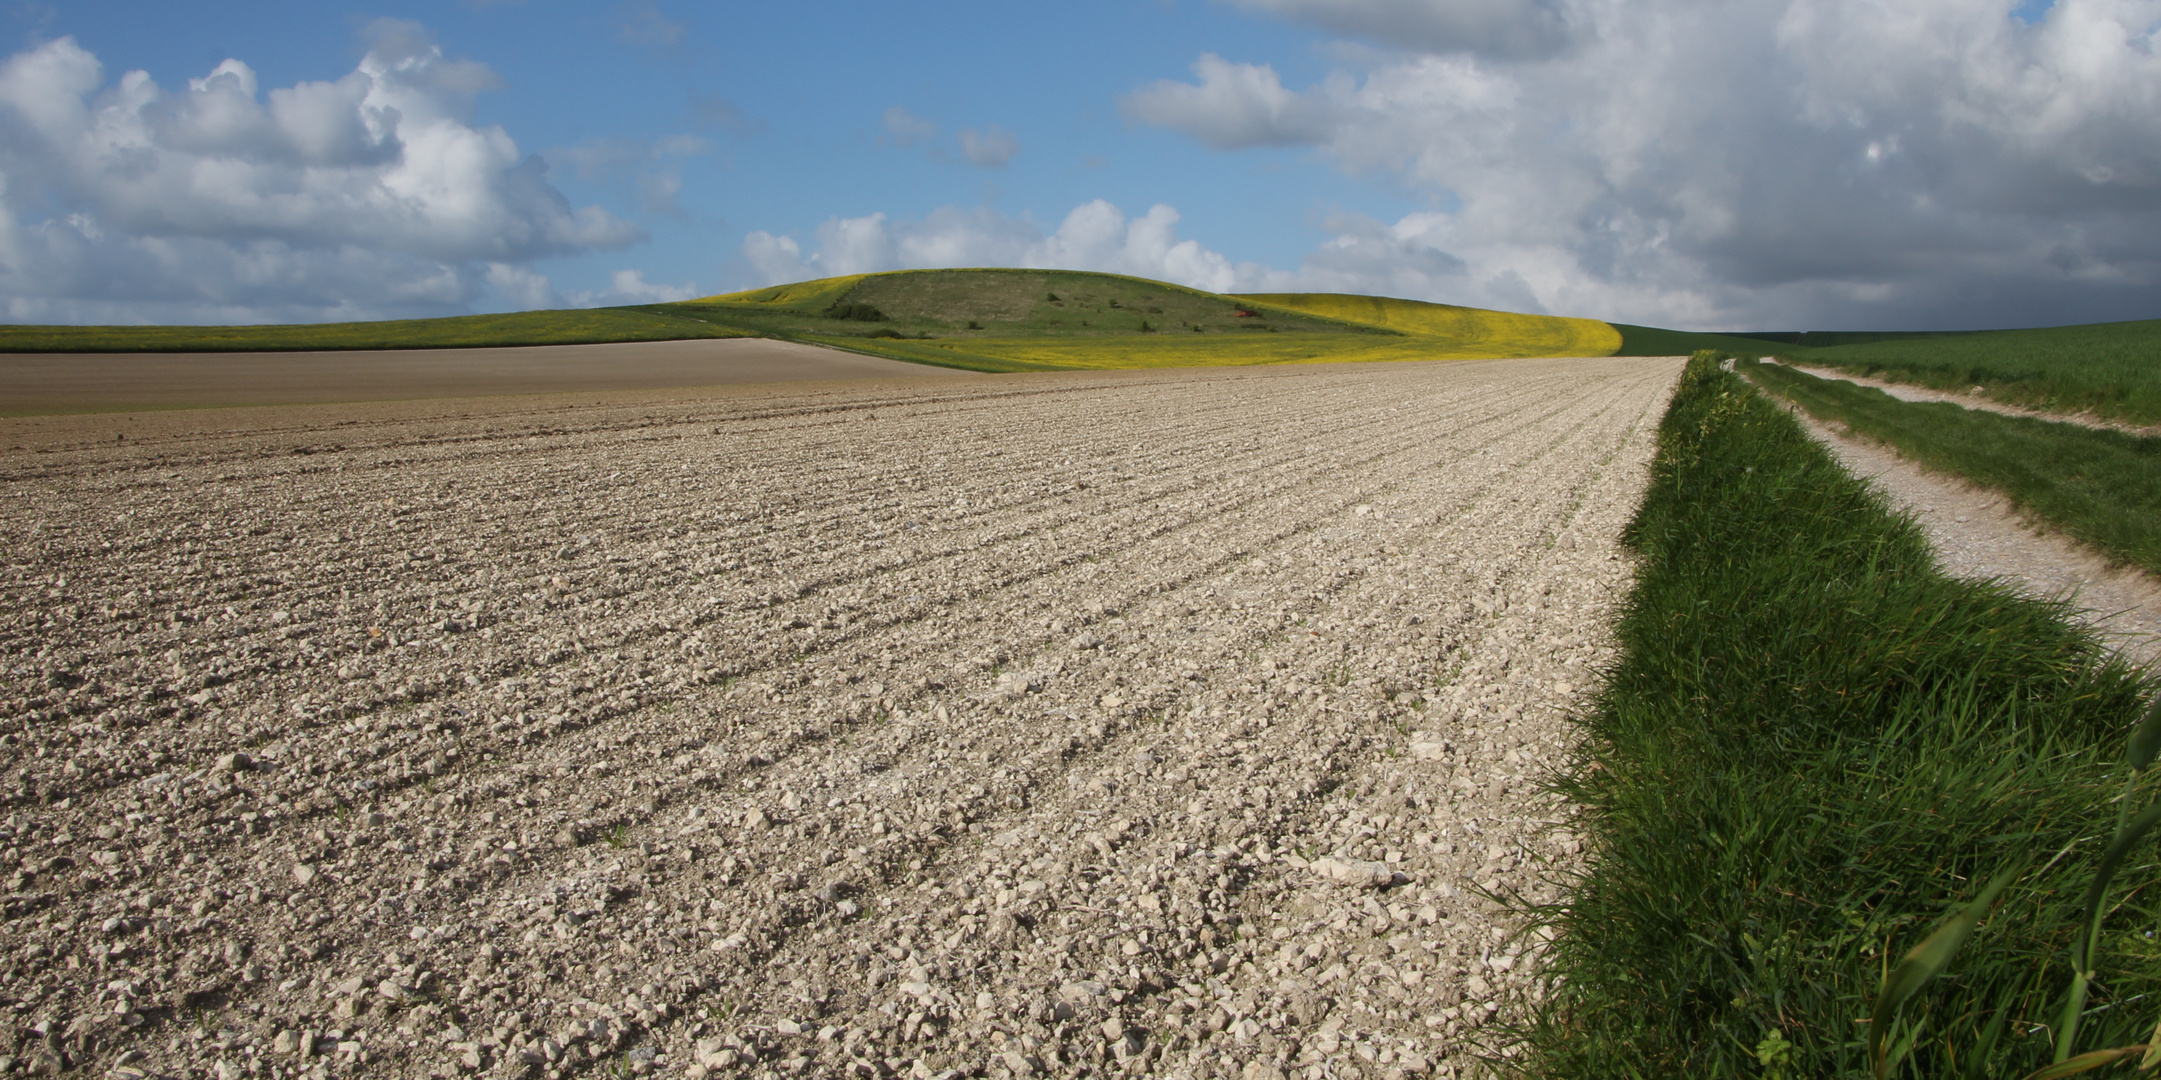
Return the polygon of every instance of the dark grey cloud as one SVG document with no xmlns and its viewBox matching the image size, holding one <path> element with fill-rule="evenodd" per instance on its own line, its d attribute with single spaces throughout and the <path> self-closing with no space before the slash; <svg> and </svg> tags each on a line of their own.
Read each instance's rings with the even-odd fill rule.
<svg viewBox="0 0 2161 1080">
<path fill-rule="evenodd" d="M 1853 0 L 1637 0 L 1448 5 L 1386 0 L 1244 0 L 1242 6 L 1397 48 L 1337 50 L 1339 69 L 1315 85 L 1289 88 L 1272 68 L 1204 55 L 1190 80 L 1142 86 L 1124 101 L 1129 115 L 1225 150 L 1264 145 L 1308 147 L 1348 171 L 1433 200 L 1397 250 L 1408 261 L 1445 253 L 1466 268 L 1454 281 L 1421 273 L 1431 299 L 1458 299 L 1512 274 L 1550 311 L 1699 327 L 1962 326 L 2161 316 L 2161 4 L 2151 0 L 2059 0 L 2029 26 L 2006 0 L 1921 0 L 1893 5 Z M 1474 15 L 1495 25 L 1558 27 L 1548 47 L 1447 29 Z M 1385 286 L 1393 272 L 1375 264 L 1362 280 Z M 1325 246 L 1306 265 L 1319 273 Z"/>
</svg>

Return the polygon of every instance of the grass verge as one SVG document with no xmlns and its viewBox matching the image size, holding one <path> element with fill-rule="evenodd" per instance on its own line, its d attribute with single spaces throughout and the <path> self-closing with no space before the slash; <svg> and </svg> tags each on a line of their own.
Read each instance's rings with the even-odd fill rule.
<svg viewBox="0 0 2161 1080">
<path fill-rule="evenodd" d="M 1844 425 L 1927 466 L 2003 491 L 2024 511 L 2101 550 L 2114 559 L 2161 574 L 2161 438 L 2134 436 L 2072 424 L 1965 409 L 1950 403 L 1904 403 L 1877 389 L 1810 375 L 1777 365 L 1746 365 L 1750 377 L 1824 421 Z"/>
<path fill-rule="evenodd" d="M 1996 400 L 2056 411 L 2084 411 L 2141 424 L 2161 424 L 2161 319 L 2036 329 L 1983 332 L 1790 351 L 1794 359 L 1941 389 L 1965 389 L 1977 386 Z"/>
<path fill-rule="evenodd" d="M 2124 740 L 2140 712 L 2141 680 L 2054 606 L 1941 574 L 1919 530 L 1828 457 L 1785 411 L 1699 353 L 1661 427 L 1652 485 L 1626 537 L 1642 560 L 1618 629 L 1623 650 L 1589 719 L 1581 757 L 1556 783 L 1579 806 L 1594 847 L 1589 869 L 1563 905 L 1536 913 L 1558 931 L 1546 966 L 1545 1005 L 1522 1031 L 1528 1051 L 1507 1065 L 1537 1077 L 1801 1077 L 1870 1075 L 1870 1010 L 1894 963 L 2007 867 L 2027 863 L 1947 971 L 1905 999 L 1884 1033 L 1895 1077 L 2019 1077 L 2052 1061 L 2054 1023 L 2073 981 L 2066 953 L 2083 926 L 2085 888 L 2108 845 L 2120 798 L 2154 799 L 2124 787 Z M 2080 1050 L 2142 1042 L 2161 1013 L 2161 942 L 2154 939 L 2156 869 L 2150 844 L 2131 855 L 2102 923 L 2101 979 L 2085 1000 Z"/>
</svg>

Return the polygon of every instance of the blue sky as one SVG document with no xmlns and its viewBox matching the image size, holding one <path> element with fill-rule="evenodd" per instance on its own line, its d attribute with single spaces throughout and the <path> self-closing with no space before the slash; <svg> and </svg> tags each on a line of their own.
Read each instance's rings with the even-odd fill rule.
<svg viewBox="0 0 2161 1080">
<path fill-rule="evenodd" d="M 79 0 L 7 7 L 0 40 L 0 303 L 10 321 L 247 321 L 374 317 L 679 298 L 834 272 L 959 263 L 1066 265 L 1144 274 L 1213 289 L 1357 291 L 1687 327 L 1786 328 L 2008 325 L 2161 315 L 2161 67 L 2152 45 L 2161 7 L 2141 0 L 1918 0 L 1890 15 L 1858 0 L 1150 0 L 1086 4 L 669 3 L 183 4 Z"/>
</svg>

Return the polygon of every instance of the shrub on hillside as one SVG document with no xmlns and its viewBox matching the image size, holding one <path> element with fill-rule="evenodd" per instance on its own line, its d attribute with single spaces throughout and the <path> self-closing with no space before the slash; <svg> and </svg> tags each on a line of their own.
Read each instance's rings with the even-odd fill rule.
<svg viewBox="0 0 2161 1080">
<path fill-rule="evenodd" d="M 887 316 L 879 309 L 871 304 L 851 302 L 836 304 L 826 310 L 827 317 L 842 320 L 869 322 L 880 322 L 887 321 Z"/>
</svg>

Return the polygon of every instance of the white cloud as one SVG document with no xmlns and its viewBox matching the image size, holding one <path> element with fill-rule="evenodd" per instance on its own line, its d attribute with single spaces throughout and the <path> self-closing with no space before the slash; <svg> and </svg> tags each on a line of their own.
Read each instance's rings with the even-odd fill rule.
<svg viewBox="0 0 2161 1080">
<path fill-rule="evenodd" d="M 1161 204 L 1135 219 L 1104 200 L 1095 200 L 1072 210 L 1056 230 L 1046 233 L 1029 218 L 1006 216 L 988 208 L 942 208 L 920 221 L 891 221 L 883 212 L 859 218 L 832 218 L 818 228 L 816 246 L 807 254 L 797 240 L 760 231 L 748 235 L 741 253 L 766 283 L 898 269 L 997 266 L 1081 269 L 1129 274 L 1218 291 L 1230 290 L 1242 280 L 1259 281 L 1269 272 L 1260 266 L 1236 267 L 1224 256 L 1176 236 L 1177 211 Z"/>
<path fill-rule="evenodd" d="M 1193 84 L 1162 80 L 1129 95 L 1122 104 L 1129 117 L 1180 130 L 1215 149 L 1226 150 L 1257 146 L 1306 144 L 1325 138 L 1335 121 L 1336 105 L 1326 94 L 1296 94 L 1284 88 L 1277 73 L 1268 65 L 1232 64 L 1213 54 L 1204 54 L 1192 67 L 1200 82 Z"/>
<path fill-rule="evenodd" d="M 565 299 L 555 290 L 547 277 L 528 268 L 497 262 L 485 264 L 484 279 L 495 295 L 513 308 L 527 310 L 566 307 Z"/>
<path fill-rule="evenodd" d="M 1456 243 L 1455 222 L 1446 214 L 1419 211 L 1391 224 L 1354 214 L 1334 214 L 1322 224 L 1330 236 L 1290 270 L 1233 260 L 1177 233 L 1178 211 L 1160 203 L 1136 218 L 1100 198 L 1077 207 L 1048 232 L 1027 216 L 1008 216 L 988 208 L 943 208 L 918 221 L 894 220 L 882 213 L 853 218 L 832 218 L 819 227 L 809 249 L 793 237 L 759 231 L 748 234 L 740 251 L 761 285 L 898 269 L 1005 266 L 1090 270 L 1133 275 L 1218 292 L 1342 292 L 1387 295 L 1524 312 L 1545 312 L 1549 307 L 1533 284 L 1550 276 L 1538 264 L 1475 269 L 1449 250 Z"/>
<path fill-rule="evenodd" d="M 773 234 L 760 230 L 748 234 L 741 248 L 741 253 L 763 285 L 814 279 L 819 275 L 805 259 L 798 242 L 793 237 Z"/>
<path fill-rule="evenodd" d="M 935 124 L 913 114 L 903 107 L 895 105 L 885 110 L 882 116 L 882 125 L 885 132 L 884 141 L 898 148 L 906 149 L 936 136 L 938 130 Z"/>
<path fill-rule="evenodd" d="M 694 281 L 676 286 L 645 282 L 642 271 L 632 269 L 624 269 L 613 272 L 609 288 L 603 290 L 576 293 L 572 298 L 572 306 L 587 307 L 679 302 L 703 295 Z"/>
<path fill-rule="evenodd" d="M 1353 173 L 1429 198 L 1436 210 L 1419 221 L 1414 249 L 1361 226 L 1341 230 L 1298 272 L 1394 281 L 1400 275 L 1457 287 L 1512 279 L 1549 310 L 1670 324 L 1801 329 L 1827 326 L 1977 326 L 2161 315 L 2161 4 L 2155 0 L 2059 0 L 2031 26 L 2012 15 L 2014 0 L 1234 0 L 1242 6 L 1377 42 L 1383 49 L 1336 48 L 1337 70 L 1316 85 L 1287 88 L 1273 69 L 1204 55 L 1191 82 L 1156 82 L 1123 103 L 1134 118 L 1180 130 L 1206 146 L 1307 146 Z M 1429 250 L 1462 263 L 1456 286 L 1416 268 Z"/>
<path fill-rule="evenodd" d="M 981 132 L 971 129 L 962 130 L 959 135 L 964 158 L 971 164 L 983 168 L 1003 168 L 1019 151 L 1018 139 L 1010 132 L 996 125 L 991 125 Z"/>
<path fill-rule="evenodd" d="M 413 24 L 382 20 L 368 29 L 369 50 L 355 71 L 334 82 L 305 82 L 263 93 L 250 66 L 234 59 L 170 92 L 138 70 L 107 86 L 99 60 L 67 37 L 12 56 L 0 64 L 0 286 L 10 320 L 171 321 L 346 318 L 459 312 L 507 279 L 488 267 L 627 245 L 646 238 L 637 227 L 597 207 L 574 208 L 548 181 L 545 160 L 523 156 L 507 132 L 471 122 L 475 96 L 498 83 L 484 64 L 450 60 Z"/>
</svg>

